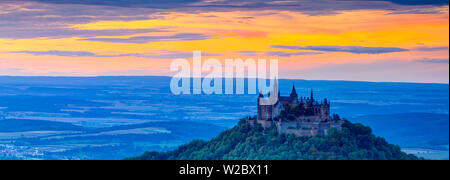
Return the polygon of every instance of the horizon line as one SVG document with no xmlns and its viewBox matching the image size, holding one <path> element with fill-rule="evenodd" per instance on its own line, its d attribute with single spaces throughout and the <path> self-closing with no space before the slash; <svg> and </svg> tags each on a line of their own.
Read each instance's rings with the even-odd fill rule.
<svg viewBox="0 0 450 180">
<path fill-rule="evenodd" d="M 449 81 L 445 83 L 443 82 L 419 82 L 399 81 L 374 81 L 366 80 L 368 81 L 360 80 L 342 80 L 338 79 L 334 80 L 318 79 L 304 79 L 298 78 L 300 79 L 292 78 L 278 78 L 278 80 L 293 80 L 314 81 L 325 81 L 346 82 L 356 82 L 377 83 L 395 83 L 416 84 L 433 84 L 450 85 Z M 91 78 L 112 77 L 163 77 L 172 78 L 169 76 L 147 75 L 135 75 L 119 76 L 121 75 L 105 76 L 102 75 L 98 76 L 52 76 L 48 75 L 42 76 L 38 76 L 18 75 L 13 75 L 15 76 L 9 75 L 0 75 L 0 77 L 22 77 L 37 78 L 41 77 L 50 78 Z M 250 78 L 253 79 L 258 79 L 256 78 Z M 188 78 L 192 78 L 194 77 L 190 77 Z"/>
</svg>

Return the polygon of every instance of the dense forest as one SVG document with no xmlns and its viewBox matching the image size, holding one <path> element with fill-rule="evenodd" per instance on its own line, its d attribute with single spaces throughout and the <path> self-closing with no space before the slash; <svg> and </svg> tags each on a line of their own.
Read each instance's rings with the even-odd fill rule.
<svg viewBox="0 0 450 180">
<path fill-rule="evenodd" d="M 175 150 L 167 152 L 147 152 L 140 156 L 128 159 L 133 160 L 418 160 L 419 158 L 413 155 L 409 155 L 401 151 L 399 146 L 387 143 L 385 139 L 373 135 L 371 128 L 358 124 L 353 124 L 345 119 L 342 130 L 330 129 L 327 136 L 303 137 L 297 137 L 293 135 L 278 134 L 275 127 L 264 129 L 258 125 L 254 127 L 250 126 L 243 118 L 237 126 L 222 133 L 213 139 L 207 142 L 203 141 L 194 141 L 188 144 L 181 146 Z M 340 118 L 336 114 L 333 118 Z"/>
</svg>

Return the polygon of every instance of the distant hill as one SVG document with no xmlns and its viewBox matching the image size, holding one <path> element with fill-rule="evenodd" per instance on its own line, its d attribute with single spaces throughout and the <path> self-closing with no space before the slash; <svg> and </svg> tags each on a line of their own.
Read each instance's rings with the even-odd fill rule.
<svg viewBox="0 0 450 180">
<path fill-rule="evenodd" d="M 14 132 L 35 131 L 82 131 L 86 130 L 85 128 L 68 123 L 58 122 L 45 121 L 33 120 L 8 119 L 0 119 L 0 132 Z"/>
<path fill-rule="evenodd" d="M 147 152 L 139 157 L 130 158 L 130 160 L 418 160 L 416 156 L 407 154 L 401 151 L 399 146 L 387 143 L 384 139 L 373 135 L 370 128 L 359 124 L 353 124 L 348 121 L 345 122 L 341 131 L 332 128 L 328 136 L 302 137 L 297 137 L 293 135 L 279 135 L 274 127 L 265 130 L 260 126 L 251 127 L 245 120 L 241 120 L 238 125 L 233 128 L 222 133 L 213 139 L 207 142 L 203 141 L 192 141 L 191 143 L 181 146 L 175 150 L 167 152 Z"/>
<path fill-rule="evenodd" d="M 352 122 L 357 123 L 361 123 L 371 127 L 376 135 L 386 138 L 389 142 L 397 144 L 404 148 L 428 148 L 442 150 L 448 150 L 449 136 L 449 114 L 417 113 L 403 113 L 401 114 L 390 114 L 368 115 L 352 118 Z"/>
<path fill-rule="evenodd" d="M 34 120 L 11 119 L 0 120 L 0 144 L 14 145 L 19 148 L 34 147 L 41 149 L 46 149 L 44 156 L 36 157 L 38 158 L 51 160 L 58 159 L 120 159 L 134 155 L 138 155 L 147 150 L 169 151 L 196 138 L 209 140 L 227 128 L 208 124 L 193 122 L 176 121 L 168 122 L 163 121 L 159 122 L 151 122 L 139 124 L 124 125 L 102 128 L 88 128 L 62 122 Z M 12 157 L 4 158 L 0 153 L 0 159 L 28 159 L 28 157 Z"/>
</svg>

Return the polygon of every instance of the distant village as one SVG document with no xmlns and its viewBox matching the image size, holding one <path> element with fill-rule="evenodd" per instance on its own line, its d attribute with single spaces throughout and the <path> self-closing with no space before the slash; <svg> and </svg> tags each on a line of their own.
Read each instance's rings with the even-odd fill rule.
<svg viewBox="0 0 450 180">
<path fill-rule="evenodd" d="M 0 159 L 27 159 L 42 158 L 44 155 L 44 153 L 37 148 L 21 146 L 12 145 L 8 144 L 0 144 Z"/>
</svg>

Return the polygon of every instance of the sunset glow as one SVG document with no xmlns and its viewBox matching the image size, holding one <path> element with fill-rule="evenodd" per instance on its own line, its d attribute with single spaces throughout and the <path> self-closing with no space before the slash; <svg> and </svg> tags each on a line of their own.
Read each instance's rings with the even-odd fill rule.
<svg viewBox="0 0 450 180">
<path fill-rule="evenodd" d="M 358 8 L 315 14 L 308 11 L 277 8 L 232 8 L 224 9 L 192 8 L 188 10 L 101 6 L 86 4 L 77 5 L 51 4 L 36 1 L 16 2 L 4 2 L 0 7 L 0 34 L 0 75 L 78 76 L 125 75 L 173 75 L 169 70 L 170 61 L 176 58 L 189 58 L 193 51 L 200 50 L 207 56 L 219 59 L 234 58 L 278 58 L 280 62 L 280 78 L 376 81 L 429 82 L 448 83 L 449 35 L 449 25 L 448 6 L 434 6 L 428 5 L 418 6 L 398 5 L 386 2 L 379 2 L 397 7 L 397 10 Z M 80 9 L 77 13 L 66 13 L 62 10 L 67 8 Z"/>
</svg>

